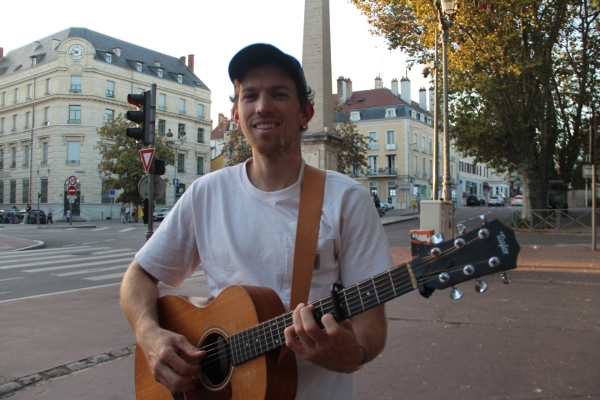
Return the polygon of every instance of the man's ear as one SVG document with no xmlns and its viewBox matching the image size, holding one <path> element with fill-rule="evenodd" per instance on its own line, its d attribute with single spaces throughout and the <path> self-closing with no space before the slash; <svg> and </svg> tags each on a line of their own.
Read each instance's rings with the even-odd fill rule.
<svg viewBox="0 0 600 400">
<path fill-rule="evenodd" d="M 314 115 L 314 107 L 312 103 L 308 102 L 303 108 L 302 110 L 302 114 L 300 122 L 301 126 L 307 126 L 309 122 L 312 118 Z"/>
<path fill-rule="evenodd" d="M 238 128 L 240 127 L 239 120 L 239 114 L 237 110 L 237 107 L 233 107 L 231 111 L 232 118 L 234 122 Z"/>
</svg>

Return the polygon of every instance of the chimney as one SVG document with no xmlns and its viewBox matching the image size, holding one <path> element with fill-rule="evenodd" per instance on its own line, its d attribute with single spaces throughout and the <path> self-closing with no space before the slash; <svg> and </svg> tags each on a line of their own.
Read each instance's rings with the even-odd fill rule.
<svg viewBox="0 0 600 400">
<path fill-rule="evenodd" d="M 381 77 L 377 76 L 375 79 L 374 83 L 375 85 L 375 89 L 379 89 L 383 88 L 382 81 Z"/>
<path fill-rule="evenodd" d="M 394 78 L 391 83 L 391 90 L 393 95 L 397 97 L 398 97 L 398 82 L 396 78 Z"/>
<path fill-rule="evenodd" d="M 411 105 L 411 84 L 410 80 L 406 77 L 402 77 L 400 83 L 400 88 L 401 92 L 400 96 L 401 100 L 402 100 Z"/>
<path fill-rule="evenodd" d="M 33 44 L 33 51 L 36 51 L 41 45 L 42 44 L 38 41 L 34 41 Z"/>
<path fill-rule="evenodd" d="M 4 58 L 3 57 L 3 49 L 4 48 L 0 47 L 0 59 Z"/>
<path fill-rule="evenodd" d="M 60 44 L 61 42 L 61 41 L 57 39 L 53 39 L 52 42 L 52 46 L 53 50 L 56 50 Z"/>
<path fill-rule="evenodd" d="M 188 54 L 188 66 L 191 71 L 194 72 L 194 54 L 190 54 L 189 56 Z"/>
<path fill-rule="evenodd" d="M 117 47 L 113 49 L 113 53 L 118 57 L 122 56 L 121 55 L 121 48 Z"/>
<path fill-rule="evenodd" d="M 181 55 L 180 60 L 185 66 L 186 62 L 186 58 L 185 56 L 182 56 Z"/>
<path fill-rule="evenodd" d="M 426 89 L 423 87 L 422 86 L 419 90 L 419 107 L 423 109 L 423 110 L 427 110 L 427 96 Z"/>
<path fill-rule="evenodd" d="M 218 116 L 218 125 L 222 125 L 221 124 L 225 118 L 224 114 L 223 113 L 219 113 Z"/>
<path fill-rule="evenodd" d="M 346 99 L 346 82 L 343 76 L 339 76 L 337 80 L 337 91 L 338 105 L 342 105 L 345 103 Z"/>
<path fill-rule="evenodd" d="M 429 90 L 429 111 L 432 112 L 434 111 L 435 97 L 434 98 L 435 92 L 433 87 L 430 87 Z"/>
<path fill-rule="evenodd" d="M 347 78 L 346 81 L 346 94 L 347 100 L 350 100 L 353 94 L 352 87 L 352 82 L 350 78 Z"/>
</svg>

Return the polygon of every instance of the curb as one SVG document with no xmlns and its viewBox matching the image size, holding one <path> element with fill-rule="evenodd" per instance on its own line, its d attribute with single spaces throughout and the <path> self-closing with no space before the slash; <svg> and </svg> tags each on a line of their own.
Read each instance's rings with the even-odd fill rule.
<svg viewBox="0 0 600 400">
<path fill-rule="evenodd" d="M 13 250 L 16 251 L 23 251 L 36 249 L 45 247 L 45 242 L 42 241 L 32 240 L 38 242 L 37 244 L 30 246 L 17 249 Z"/>
<path fill-rule="evenodd" d="M 417 219 L 420 217 L 416 214 L 414 215 L 398 217 L 395 218 L 394 217 L 387 217 L 390 218 L 394 218 L 393 220 L 386 221 L 382 221 L 382 225 L 384 225 L 384 226 L 402 222 L 415 219 Z"/>
<path fill-rule="evenodd" d="M 96 228 L 96 225 L 81 225 L 73 226 L 69 225 L 65 226 L 59 226 L 49 225 L 51 226 L 44 225 L 40 225 L 36 227 L 38 228 L 36 229 L 62 229 L 81 228 Z"/>
</svg>

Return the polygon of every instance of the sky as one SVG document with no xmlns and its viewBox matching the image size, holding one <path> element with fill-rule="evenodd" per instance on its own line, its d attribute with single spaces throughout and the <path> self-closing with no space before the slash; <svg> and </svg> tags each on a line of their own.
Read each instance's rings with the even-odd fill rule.
<svg viewBox="0 0 600 400">
<path fill-rule="evenodd" d="M 202 0 L 176 2 L 149 0 L 142 2 L 106 0 L 100 2 L 63 0 L 31 0 L 25 2 L 15 1 L 11 2 L 3 1 L 1 6 L 0 45 L 7 52 L 69 27 L 83 27 L 176 57 L 195 54 L 195 73 L 211 90 L 211 119 L 216 122 L 219 112 L 230 118 L 231 103 L 228 98 L 234 90 L 227 73 L 229 61 L 237 51 L 250 44 L 260 42 L 271 43 L 302 61 L 304 0 L 245 0 L 211 1 Z M 406 57 L 397 50 L 388 51 L 385 39 L 371 35 L 366 18 L 357 8 L 346 0 L 330 0 L 332 75 L 334 82 L 340 75 L 352 79 L 354 91 L 373 89 L 375 76 L 381 76 L 384 86 L 389 88 L 393 78 L 400 80 L 407 72 Z M 420 75 L 421 66 L 415 66 L 407 73 L 411 83 L 412 99 L 418 101 L 419 86 L 430 87 L 430 83 Z M 332 82 L 333 94 L 337 85 Z"/>
</svg>

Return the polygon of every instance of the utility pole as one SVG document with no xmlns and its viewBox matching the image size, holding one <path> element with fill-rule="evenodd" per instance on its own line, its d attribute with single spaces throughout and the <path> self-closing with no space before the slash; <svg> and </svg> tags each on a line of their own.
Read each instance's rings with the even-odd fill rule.
<svg viewBox="0 0 600 400">
<path fill-rule="evenodd" d="M 590 125 L 590 161 L 592 169 L 591 185 L 592 193 L 592 208 L 591 213 L 592 217 L 591 221 L 592 229 L 592 250 L 595 251 L 596 249 L 596 210 L 597 206 L 596 183 L 597 179 L 596 170 L 595 146 L 596 148 L 595 139 L 595 106 L 593 102 L 591 106 L 592 111 Z"/>
</svg>

